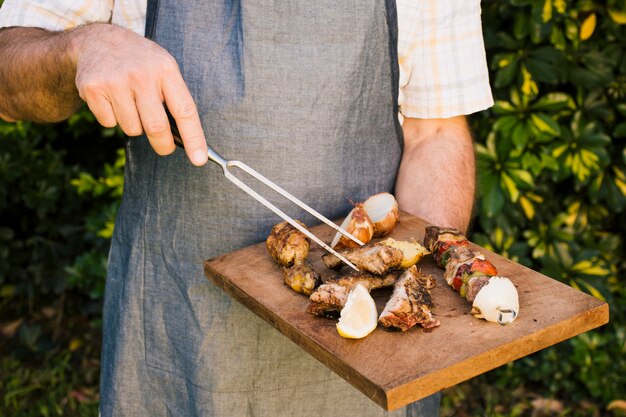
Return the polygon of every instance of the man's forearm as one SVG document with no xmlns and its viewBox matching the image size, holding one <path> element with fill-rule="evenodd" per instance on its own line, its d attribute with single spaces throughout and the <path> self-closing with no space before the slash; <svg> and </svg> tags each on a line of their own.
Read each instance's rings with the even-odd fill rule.
<svg viewBox="0 0 626 417">
<path fill-rule="evenodd" d="M 53 122 L 62 120 L 73 114 L 81 103 L 75 84 L 76 68 L 71 55 L 71 35 L 65 32 L 52 32 L 37 28 L 14 27 L 0 30 L 0 116 L 6 120 L 30 120 L 40 122 Z"/>
<path fill-rule="evenodd" d="M 420 217 L 436 225 L 454 227 L 466 232 L 469 223 L 474 202 L 475 182 L 475 162 L 471 135 L 464 116 L 448 119 L 425 120 L 415 119 L 405 119 L 403 126 L 405 138 L 405 147 L 396 184 L 396 195 L 401 209 Z"/>
</svg>

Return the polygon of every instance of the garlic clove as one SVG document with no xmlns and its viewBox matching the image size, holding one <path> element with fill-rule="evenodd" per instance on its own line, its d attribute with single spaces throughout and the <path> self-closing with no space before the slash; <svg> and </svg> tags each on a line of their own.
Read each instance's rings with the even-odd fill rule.
<svg viewBox="0 0 626 417">
<path fill-rule="evenodd" d="M 358 202 L 346 217 L 340 227 L 364 243 L 368 243 L 372 238 L 374 234 L 374 224 L 364 209 L 362 204 Z M 330 246 L 334 249 L 339 249 L 354 248 L 358 246 L 357 243 L 337 232 L 332 241 Z"/>
<path fill-rule="evenodd" d="M 398 211 L 398 204 L 395 198 L 391 193 L 383 192 L 374 195 L 370 197 L 363 203 L 363 207 L 374 224 L 374 237 L 381 237 L 390 233 L 395 227 L 398 221 L 399 216 Z"/>
<path fill-rule="evenodd" d="M 494 276 L 490 278 L 489 282 L 479 291 L 474 300 L 471 314 L 478 318 L 483 318 L 488 321 L 503 324 L 507 324 L 515 320 L 519 313 L 519 300 L 517 290 L 511 281 L 505 277 Z"/>
</svg>

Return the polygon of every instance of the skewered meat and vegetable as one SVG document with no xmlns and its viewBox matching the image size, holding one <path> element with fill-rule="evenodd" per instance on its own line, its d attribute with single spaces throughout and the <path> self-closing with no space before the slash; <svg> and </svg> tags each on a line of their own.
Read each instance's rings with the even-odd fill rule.
<svg viewBox="0 0 626 417">
<path fill-rule="evenodd" d="M 476 317 L 504 324 L 508 324 L 516 318 L 519 311 L 519 304 L 517 291 L 511 281 L 504 277 L 496 277 L 497 270 L 491 262 L 485 259 L 484 255 L 471 249 L 467 240 L 458 230 L 428 226 L 426 230 L 424 244 L 433 252 L 433 257 L 438 265 L 445 269 L 444 276 L 446 282 L 472 305 L 472 314 Z"/>
<path fill-rule="evenodd" d="M 282 266 L 289 267 L 295 264 L 304 261 L 308 255 L 309 249 L 309 241 L 306 236 L 286 221 L 284 221 L 273 227 L 266 241 L 266 245 L 269 253 L 276 262 Z M 298 221 L 299 224 L 306 228 L 304 224 Z"/>
<path fill-rule="evenodd" d="M 395 268 L 399 267 L 404 259 L 404 255 L 402 250 L 380 243 L 369 244 L 356 248 L 339 252 L 361 270 L 381 275 Z M 335 269 L 341 266 L 342 262 L 335 256 L 331 254 L 326 254 L 322 256 L 324 264 L 330 269 Z"/>
<path fill-rule="evenodd" d="M 306 295 L 311 295 L 318 286 L 322 284 L 321 275 L 314 271 L 310 263 L 306 261 L 297 261 L 292 267 L 283 267 L 284 282 L 287 286 L 296 292 Z"/>
<path fill-rule="evenodd" d="M 475 252 L 467 247 L 457 247 L 453 246 L 448 250 L 449 256 L 444 273 L 444 277 L 446 281 L 455 291 L 459 292 L 462 297 L 466 297 L 468 290 L 469 282 L 472 277 L 479 275 L 483 275 L 492 276 L 497 274 L 497 270 L 481 253 Z M 479 282 L 475 281 L 472 284 L 473 286 Z"/>
<path fill-rule="evenodd" d="M 435 286 L 435 281 L 431 276 L 423 274 L 417 270 L 416 266 L 412 266 L 403 273 L 395 284 L 393 293 L 390 299 L 387 303 L 379 318 L 379 323 L 390 330 L 398 330 L 405 331 L 418 324 L 425 328 L 432 328 L 440 325 L 439 321 L 432 316 L 431 309 L 435 308 L 429 289 Z"/>
<path fill-rule="evenodd" d="M 369 291 L 380 288 L 389 287 L 393 285 L 397 280 L 400 273 L 396 272 L 389 273 L 383 276 L 378 276 L 363 272 L 353 272 L 347 275 L 330 279 L 318 287 L 316 291 L 310 296 L 310 303 L 306 311 L 315 315 L 333 318 L 337 318 L 341 310 L 345 305 L 349 292 L 359 284 L 363 286 Z"/>
</svg>

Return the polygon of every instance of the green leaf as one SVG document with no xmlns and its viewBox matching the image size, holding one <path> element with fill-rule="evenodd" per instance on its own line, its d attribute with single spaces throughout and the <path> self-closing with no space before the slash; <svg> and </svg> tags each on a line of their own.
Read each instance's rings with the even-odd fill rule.
<svg viewBox="0 0 626 417">
<path fill-rule="evenodd" d="M 530 116 L 533 123 L 538 130 L 542 132 L 547 133 L 553 136 L 559 136 L 561 132 L 559 124 L 544 113 L 532 113 Z"/>
<path fill-rule="evenodd" d="M 517 109 L 510 103 L 506 101 L 501 100 L 497 100 L 494 104 L 493 110 L 496 114 L 500 115 L 511 114 L 515 114 L 517 113 Z"/>
<path fill-rule="evenodd" d="M 517 75 L 519 70 L 519 64 L 516 60 L 508 66 L 501 69 L 496 72 L 496 76 L 494 82 L 494 87 L 499 88 L 505 87 L 511 84 Z"/>
<path fill-rule="evenodd" d="M 566 108 L 575 108 L 575 103 L 571 96 L 565 93 L 559 92 L 554 92 L 552 93 L 544 94 L 537 100 L 532 104 L 531 108 L 534 110 L 544 111 L 549 112 L 553 112 L 565 109 Z"/>
<path fill-rule="evenodd" d="M 535 184 L 532 175 L 528 171 L 521 169 L 511 169 L 506 172 L 515 180 L 517 184 L 526 186 L 531 187 Z"/>
<path fill-rule="evenodd" d="M 505 116 L 497 119 L 493 126 L 493 130 L 507 134 L 513 131 L 517 124 L 518 124 L 519 120 L 517 116 Z"/>
<path fill-rule="evenodd" d="M 513 33 L 516 39 L 521 40 L 528 36 L 529 30 L 529 20 L 527 15 L 519 13 L 515 17 L 513 29 Z"/>
<path fill-rule="evenodd" d="M 539 81 L 551 84 L 556 84 L 559 80 L 552 66 L 546 62 L 535 59 L 528 59 L 524 62 L 529 72 L 532 74 L 533 78 Z"/>
<path fill-rule="evenodd" d="M 559 169 L 559 165 L 557 160 L 552 156 L 545 153 L 544 153 L 542 154 L 541 155 L 541 160 L 544 167 L 553 171 L 557 171 Z"/>
<path fill-rule="evenodd" d="M 500 53 L 493 56 L 491 63 L 491 69 L 494 70 L 507 67 L 517 60 L 517 53 Z"/>
<path fill-rule="evenodd" d="M 501 183 L 502 187 L 507 191 L 510 197 L 512 202 L 516 202 L 519 196 L 519 191 L 517 186 L 514 180 L 510 176 L 505 173 L 502 173 L 500 179 L 501 177 Z"/>
<path fill-rule="evenodd" d="M 503 209 L 504 201 L 504 196 L 497 182 L 497 177 L 490 175 L 489 176 L 483 175 L 478 176 L 483 178 L 480 182 L 480 188 L 482 199 L 482 203 L 481 205 L 483 214 L 488 217 L 492 217 Z"/>
<path fill-rule="evenodd" d="M 626 136 L 626 122 L 621 122 L 623 123 L 618 124 L 615 129 L 613 135 L 614 137 L 619 138 L 625 138 Z"/>
<path fill-rule="evenodd" d="M 603 301 L 606 301 L 605 297 L 593 286 L 584 280 L 578 278 L 577 282 L 587 289 L 588 292 L 593 296 Z"/>
<path fill-rule="evenodd" d="M 542 171 L 543 167 L 542 160 L 536 155 L 529 152 L 525 152 L 522 157 L 522 163 L 524 168 L 528 169 L 534 173 L 532 174 L 538 175 Z"/>
<path fill-rule="evenodd" d="M 533 219 L 535 215 L 535 209 L 533 203 L 528 199 L 524 196 L 521 196 L 519 200 L 520 204 L 525 215 L 527 219 Z"/>
<path fill-rule="evenodd" d="M 562 30 L 556 26 L 553 26 L 552 29 L 550 37 L 550 41 L 555 48 L 561 51 L 565 50 L 566 46 L 566 40 L 564 34 Z"/>
<path fill-rule="evenodd" d="M 512 140 L 516 147 L 520 149 L 524 148 L 528 141 L 528 132 L 526 127 L 524 123 L 517 123 L 514 128 L 511 136 Z"/>
</svg>

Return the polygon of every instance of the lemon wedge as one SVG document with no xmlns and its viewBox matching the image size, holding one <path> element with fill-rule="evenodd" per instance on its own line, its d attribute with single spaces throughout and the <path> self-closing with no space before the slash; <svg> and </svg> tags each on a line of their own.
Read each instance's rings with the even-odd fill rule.
<svg viewBox="0 0 626 417">
<path fill-rule="evenodd" d="M 342 337 L 354 339 L 359 339 L 364 337 L 371 333 L 377 326 L 378 316 L 375 302 L 365 287 L 360 284 L 358 284 L 349 294 L 345 305 L 341 311 L 339 321 L 337 325 L 338 332 Z"/>
<path fill-rule="evenodd" d="M 414 265 L 422 259 L 425 255 L 429 253 L 427 249 L 414 239 L 403 241 L 398 241 L 392 238 L 389 238 L 382 242 L 386 245 L 399 249 L 403 251 L 404 258 L 400 266 L 401 269 L 407 269 Z"/>
</svg>

